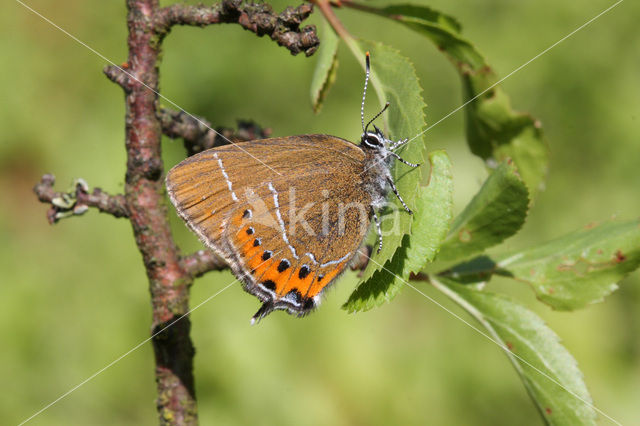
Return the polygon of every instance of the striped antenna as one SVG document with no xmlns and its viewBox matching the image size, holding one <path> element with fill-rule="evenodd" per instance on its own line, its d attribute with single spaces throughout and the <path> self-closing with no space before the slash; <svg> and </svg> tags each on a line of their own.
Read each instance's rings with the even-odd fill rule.
<svg viewBox="0 0 640 426">
<path fill-rule="evenodd" d="M 362 101 L 361 108 L 361 121 L 362 125 L 363 133 L 366 133 L 364 121 L 364 110 L 367 87 L 369 79 L 370 73 L 370 56 L 369 52 L 366 52 L 366 76 L 365 81 Z"/>
<path fill-rule="evenodd" d="M 382 110 L 371 119 L 367 124 L 364 129 L 364 133 L 367 133 L 367 130 L 370 124 L 372 124 L 378 117 L 384 113 L 391 103 L 387 102 L 386 103 Z"/>
</svg>

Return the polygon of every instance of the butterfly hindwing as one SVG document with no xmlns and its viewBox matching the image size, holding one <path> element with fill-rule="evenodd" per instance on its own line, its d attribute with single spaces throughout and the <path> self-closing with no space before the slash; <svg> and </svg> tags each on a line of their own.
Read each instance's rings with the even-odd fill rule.
<svg viewBox="0 0 640 426">
<path fill-rule="evenodd" d="M 226 259 L 246 290 L 265 303 L 255 318 L 259 319 L 273 310 L 282 309 L 296 315 L 304 315 L 316 307 L 323 290 L 343 272 L 361 243 L 368 227 L 370 198 L 360 177 L 365 167 L 364 154 L 360 148 L 346 140 L 324 135 L 308 135 L 253 141 L 210 149 L 185 160 L 168 173 L 167 184 L 171 199 L 180 214 L 207 245 Z"/>
</svg>

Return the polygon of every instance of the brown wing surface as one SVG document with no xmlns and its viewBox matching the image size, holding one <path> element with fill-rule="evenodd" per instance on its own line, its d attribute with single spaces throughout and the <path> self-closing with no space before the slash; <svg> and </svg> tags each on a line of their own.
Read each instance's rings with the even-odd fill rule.
<svg viewBox="0 0 640 426">
<path fill-rule="evenodd" d="M 172 201 L 183 219 L 205 243 L 229 262 L 235 274 L 243 281 L 245 289 L 266 303 L 256 315 L 260 318 L 275 309 L 284 309 L 299 316 L 307 313 L 319 303 L 319 295 L 345 268 L 361 243 L 368 228 L 370 196 L 364 189 L 361 174 L 365 168 L 365 155 L 360 148 L 345 140 L 325 135 L 306 135 L 246 142 L 212 149 L 186 159 L 167 174 L 167 187 Z"/>
</svg>

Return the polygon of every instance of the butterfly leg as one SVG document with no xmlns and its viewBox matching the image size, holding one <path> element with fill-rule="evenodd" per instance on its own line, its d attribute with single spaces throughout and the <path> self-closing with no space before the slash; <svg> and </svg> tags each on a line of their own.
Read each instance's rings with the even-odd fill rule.
<svg viewBox="0 0 640 426">
<path fill-rule="evenodd" d="M 393 143 L 389 148 L 390 150 L 394 150 L 402 146 L 407 143 L 408 143 L 409 139 L 403 139 L 405 140 L 400 140 L 396 142 Z"/>
<path fill-rule="evenodd" d="M 391 187 L 392 190 L 396 196 L 397 196 L 404 208 L 409 214 L 413 214 L 412 210 L 408 207 L 402 198 L 394 184 L 393 180 L 389 177 L 387 177 L 387 181 Z"/>
<path fill-rule="evenodd" d="M 417 167 L 421 164 L 417 164 L 411 163 L 407 161 L 402 158 L 397 154 L 393 152 L 389 152 L 389 154 L 397 159 L 401 162 L 411 167 Z"/>
<path fill-rule="evenodd" d="M 378 238 L 378 244 L 377 253 L 381 252 L 382 246 L 382 237 L 380 221 L 376 213 L 375 209 L 371 206 L 372 216 L 373 216 L 376 227 Z"/>
</svg>

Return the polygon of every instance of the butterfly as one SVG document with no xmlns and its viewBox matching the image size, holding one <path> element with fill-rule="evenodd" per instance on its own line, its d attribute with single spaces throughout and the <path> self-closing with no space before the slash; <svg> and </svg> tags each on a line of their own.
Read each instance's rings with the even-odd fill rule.
<svg viewBox="0 0 640 426">
<path fill-rule="evenodd" d="M 407 139 L 395 142 L 389 139 L 372 123 L 389 107 L 389 103 L 365 125 L 364 120 L 364 106 L 370 73 L 370 59 L 367 51 L 365 83 L 361 109 L 362 134 L 359 145 L 338 137 L 321 134 L 303 135 L 249 141 L 212 148 L 187 158 L 169 171 L 166 178 L 168 194 L 179 215 L 193 232 L 210 248 L 225 260 L 246 291 L 257 297 L 263 303 L 252 319 L 253 324 L 275 310 L 283 310 L 295 316 L 303 316 L 314 310 L 321 302 L 321 295 L 345 270 L 362 244 L 373 218 L 378 236 L 377 251 L 382 248 L 382 236 L 377 211 L 384 206 L 388 190 L 392 189 L 408 214 L 413 214 L 396 189 L 390 170 L 394 158 L 412 167 L 419 166 L 404 160 L 394 151 L 407 143 Z"/>
</svg>

